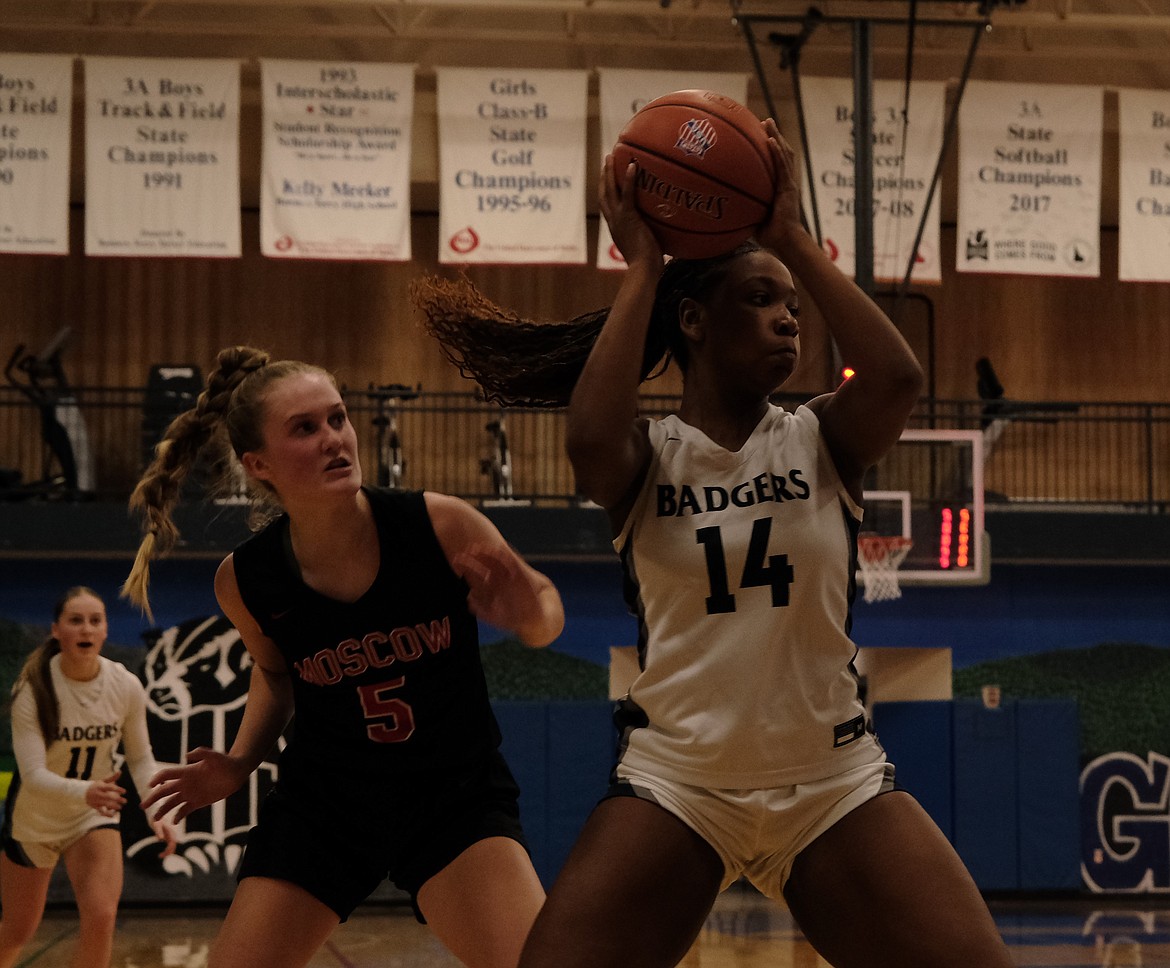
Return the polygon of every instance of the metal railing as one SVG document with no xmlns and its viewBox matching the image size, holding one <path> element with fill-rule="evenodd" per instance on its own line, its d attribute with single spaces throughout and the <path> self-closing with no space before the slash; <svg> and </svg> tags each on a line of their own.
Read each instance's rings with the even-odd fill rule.
<svg viewBox="0 0 1170 968">
<path fill-rule="evenodd" d="M 985 445 L 985 484 L 989 501 L 1062 508 L 1098 508 L 1143 513 L 1170 513 L 1170 404 L 1130 402 L 1096 403 L 923 400 L 910 421 L 913 428 L 983 429 Z M 47 443 L 46 424 L 65 425 L 85 495 L 96 500 L 125 501 L 157 440 L 158 413 L 148 415 L 146 388 L 76 388 L 57 414 L 45 413 L 14 387 L 0 387 L 0 500 L 76 498 L 64 477 L 57 451 Z M 439 490 L 477 501 L 497 497 L 490 468 L 499 437 L 488 426 L 499 419 L 500 410 L 468 393 L 421 393 L 414 399 L 393 401 L 393 413 L 405 462 L 402 486 Z M 515 409 L 505 413 L 513 499 L 553 506 L 576 501 L 572 471 L 565 455 L 563 413 Z M 384 450 L 386 405 L 375 391 L 352 390 L 345 392 L 367 480 L 376 481 Z M 646 396 L 643 410 L 652 416 L 669 412 L 678 401 L 674 397 Z M 804 398 L 784 395 L 775 399 L 790 408 Z"/>
</svg>

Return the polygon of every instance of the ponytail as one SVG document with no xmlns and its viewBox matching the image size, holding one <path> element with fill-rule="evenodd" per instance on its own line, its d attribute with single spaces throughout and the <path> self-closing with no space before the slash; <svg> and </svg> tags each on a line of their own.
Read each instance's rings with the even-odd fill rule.
<svg viewBox="0 0 1170 968">
<path fill-rule="evenodd" d="M 571 393 L 610 311 L 608 307 L 587 313 L 562 322 L 533 322 L 494 304 L 465 278 L 453 280 L 428 275 L 410 283 L 410 298 L 423 315 L 427 331 L 438 340 L 445 354 L 464 376 L 477 381 L 487 399 L 503 406 L 551 409 L 567 407 Z M 648 336 L 641 368 L 645 380 L 660 362 L 665 370 L 666 343 L 652 331 Z"/>
<path fill-rule="evenodd" d="M 222 350 L 194 407 L 175 417 L 156 447 L 153 458 L 130 497 L 129 507 L 143 517 L 144 533 L 133 566 L 120 592 L 153 620 L 148 597 L 150 563 L 153 558 L 163 555 L 173 547 L 179 535 L 172 516 L 181 488 L 204 448 L 217 438 L 221 451 L 227 450 L 221 431 L 233 406 L 233 395 L 248 377 L 268 364 L 269 354 L 243 345 Z M 226 486 L 235 476 L 229 460 L 214 461 L 218 472 L 216 485 Z"/>
</svg>

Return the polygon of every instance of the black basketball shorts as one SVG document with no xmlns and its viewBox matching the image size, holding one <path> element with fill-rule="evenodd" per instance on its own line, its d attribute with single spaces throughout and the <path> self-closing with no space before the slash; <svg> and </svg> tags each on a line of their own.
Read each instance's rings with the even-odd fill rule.
<svg viewBox="0 0 1170 968">
<path fill-rule="evenodd" d="M 519 818 L 518 787 L 502 755 L 495 751 L 458 776 L 436 775 L 404 777 L 388 791 L 375 785 L 342 793 L 325 782 L 311 791 L 299 785 L 296 791 L 278 782 L 261 806 L 257 825 L 251 830 L 237 879 L 258 876 L 283 880 L 299 885 L 334 911 L 342 922 L 386 879 L 409 894 L 417 920 L 426 923 L 417 905 L 417 891 L 475 842 L 495 836 L 509 837 L 527 848 Z"/>
</svg>

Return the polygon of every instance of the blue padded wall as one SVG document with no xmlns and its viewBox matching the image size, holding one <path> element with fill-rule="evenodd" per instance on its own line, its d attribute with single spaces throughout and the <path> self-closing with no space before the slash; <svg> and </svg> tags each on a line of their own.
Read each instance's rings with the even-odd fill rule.
<svg viewBox="0 0 1170 968">
<path fill-rule="evenodd" d="M 1079 812 L 1071 806 L 1077 802 L 1079 794 L 1079 717 L 1076 703 L 1070 700 L 1020 700 L 1017 705 L 1018 808 L 1019 812 L 1019 888 L 1023 890 L 1075 890 L 1082 889 Z"/>
<path fill-rule="evenodd" d="M 616 735 L 612 722 L 612 704 L 608 701 L 497 701 L 492 704 L 503 735 L 502 751 L 520 787 L 521 817 L 537 873 L 547 889 L 551 886 L 590 811 L 607 789 L 615 750 Z"/>
<path fill-rule="evenodd" d="M 542 866 L 548 854 L 548 749 L 547 704 L 542 702 L 494 701 L 493 707 L 503 738 L 501 750 L 520 788 L 520 802 L 521 820 L 534 864 L 543 882 L 548 886 Z"/>
<path fill-rule="evenodd" d="M 954 845 L 981 889 L 1034 891 L 1081 890 L 1080 866 L 1079 763 L 1079 716 L 1074 699 L 1004 700 L 998 709 L 986 709 L 979 700 L 961 699 L 950 702 L 875 703 L 873 718 L 877 734 L 897 770 L 898 783 L 915 796 Z"/>
<path fill-rule="evenodd" d="M 877 735 L 896 771 L 897 784 L 914 796 L 948 838 L 953 839 L 953 802 L 951 777 L 953 773 L 952 706 L 950 701 L 876 702 L 873 709 L 873 720 Z"/>
<path fill-rule="evenodd" d="M 1011 890 L 1018 887 L 1018 843 L 1016 702 L 1005 701 L 997 709 L 986 709 L 980 700 L 954 700 L 954 845 L 979 886 L 991 890 Z"/>
<path fill-rule="evenodd" d="M 617 735 L 612 719 L 612 703 L 606 701 L 550 703 L 548 712 L 549 746 L 549 790 L 547 868 L 553 875 L 560 870 L 588 815 L 607 789 L 614 762 Z"/>
</svg>

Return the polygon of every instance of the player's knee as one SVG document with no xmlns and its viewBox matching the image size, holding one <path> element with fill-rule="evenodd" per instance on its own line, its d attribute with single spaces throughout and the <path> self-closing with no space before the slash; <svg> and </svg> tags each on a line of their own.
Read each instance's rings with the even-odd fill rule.
<svg viewBox="0 0 1170 968">
<path fill-rule="evenodd" d="M 79 905 L 79 919 L 82 932 L 93 935 L 112 935 L 115 929 L 118 909 L 117 899 L 100 899 L 102 900 Z"/>
<path fill-rule="evenodd" d="M 23 918 L 5 911 L 0 922 L 0 950 L 11 951 L 22 948 L 33 938 L 40 923 L 41 917 L 39 911 L 36 915 Z"/>
</svg>

